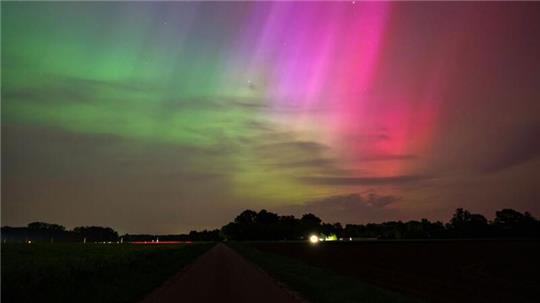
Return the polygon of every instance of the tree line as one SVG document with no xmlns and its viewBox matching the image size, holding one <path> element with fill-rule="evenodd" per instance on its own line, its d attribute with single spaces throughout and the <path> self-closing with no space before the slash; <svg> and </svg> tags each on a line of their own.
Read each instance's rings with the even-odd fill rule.
<svg viewBox="0 0 540 303">
<path fill-rule="evenodd" d="M 241 213 L 231 222 L 219 229 L 198 231 L 192 231 L 188 234 L 166 235 L 134 234 L 125 234 L 121 236 L 110 227 L 90 226 L 83 226 L 68 230 L 60 225 L 41 222 L 33 222 L 24 227 L 12 227 L 6 226 L 1 228 L 2 241 L 19 242 L 123 242 L 160 240 L 165 241 L 218 241 L 225 240 L 242 241 L 259 240 L 263 241 L 304 240 L 313 234 L 330 240 L 356 238 L 397 239 L 441 239 L 464 238 L 540 238 L 540 221 L 535 218 L 528 212 L 522 213 L 512 209 L 504 209 L 496 211 L 494 220 L 487 220 L 483 215 L 472 213 L 459 207 L 455 212 L 448 223 L 444 224 L 440 221 L 432 222 L 426 219 L 406 221 L 391 221 L 382 223 L 350 224 L 343 226 L 339 223 L 325 223 L 318 217 L 313 214 L 304 214 L 299 218 L 289 215 L 281 216 L 263 209 L 258 212 L 251 210 L 246 210 Z"/>
<path fill-rule="evenodd" d="M 449 222 L 445 224 L 439 221 L 433 222 L 426 219 L 406 221 L 393 221 L 381 223 L 357 224 L 348 224 L 343 227 L 340 223 L 322 223 L 321 219 L 312 214 L 305 214 L 299 219 L 292 216 L 282 216 L 263 210 L 257 212 L 250 210 L 246 210 L 236 217 L 234 221 L 224 226 L 221 231 L 226 239 L 235 240 L 302 240 L 313 234 L 331 239 L 348 238 L 406 239 L 435 239 L 470 238 L 521 237 L 525 238 L 540 237 L 540 221 L 536 219 L 528 212 L 522 213 L 512 209 L 503 209 L 496 212 L 494 220 L 490 221 L 480 214 L 476 214 L 460 208 L 455 211 Z"/>
<path fill-rule="evenodd" d="M 13 227 L 5 226 L 1 228 L 2 241 L 19 242 L 87 242 L 109 242 L 118 241 L 119 237 L 118 233 L 110 227 L 92 226 L 84 226 L 76 227 L 72 230 L 67 230 L 64 226 L 42 222 L 33 222 L 24 227 Z"/>
<path fill-rule="evenodd" d="M 136 234 L 127 234 L 121 235 L 116 231 L 109 227 L 93 226 L 84 226 L 76 227 L 71 230 L 67 230 L 64 226 L 42 222 L 33 222 L 24 227 L 15 227 L 5 226 L 1 228 L 1 237 L 3 242 L 85 242 L 91 243 L 96 242 L 122 242 L 147 241 L 149 242 L 158 240 L 165 241 L 218 241 L 222 239 L 220 229 L 197 231 L 192 231 L 188 234 L 166 235 Z"/>
</svg>

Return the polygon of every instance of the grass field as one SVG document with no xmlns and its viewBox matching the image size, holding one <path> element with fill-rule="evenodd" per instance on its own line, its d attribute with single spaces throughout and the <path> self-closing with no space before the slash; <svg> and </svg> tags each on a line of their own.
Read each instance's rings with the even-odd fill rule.
<svg viewBox="0 0 540 303">
<path fill-rule="evenodd" d="M 2 244 L 2 302 L 8 303 L 37 302 L 136 302 L 179 270 L 211 247 L 212 243 L 177 245 L 155 245 L 151 246 L 122 244 Z"/>
<path fill-rule="evenodd" d="M 347 276 L 337 274 L 333 271 L 317 267 L 311 266 L 300 260 L 266 252 L 260 251 L 249 244 L 229 243 L 228 245 L 233 248 L 242 255 L 256 264 L 275 278 L 286 285 L 286 286 L 311 302 L 318 303 L 340 303 L 355 302 L 378 303 L 392 303 L 421 302 L 409 296 L 403 295 L 392 291 L 369 285 L 358 280 Z"/>
<path fill-rule="evenodd" d="M 284 256 L 314 266 L 386 288 L 420 297 L 432 302 L 540 302 L 540 276 L 538 272 L 540 265 L 540 241 L 536 240 L 419 240 L 417 241 L 377 241 L 355 242 L 326 242 L 313 245 L 306 243 L 251 243 L 250 245 L 269 255 Z"/>
</svg>

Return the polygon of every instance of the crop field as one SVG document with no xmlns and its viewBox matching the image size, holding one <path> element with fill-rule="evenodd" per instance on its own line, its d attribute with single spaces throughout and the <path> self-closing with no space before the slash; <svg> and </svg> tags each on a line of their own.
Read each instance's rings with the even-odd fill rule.
<svg viewBox="0 0 540 303">
<path fill-rule="evenodd" d="M 537 302 L 540 298 L 540 276 L 537 271 L 540 267 L 540 241 L 526 240 L 434 240 L 430 241 L 377 241 L 355 242 L 322 242 L 317 244 L 276 242 L 272 243 L 253 243 L 249 245 L 267 254 L 284 256 L 301 261 L 306 264 L 358 279 L 383 288 L 393 290 L 432 302 Z"/>
<path fill-rule="evenodd" d="M 355 278 L 337 273 L 327 269 L 307 264 L 301 260 L 280 255 L 261 251 L 246 243 L 230 243 L 229 245 L 241 255 L 255 264 L 266 272 L 276 280 L 281 282 L 290 290 L 313 303 L 341 303 L 346 302 L 369 303 L 415 303 L 424 302 L 417 297 L 408 294 L 404 294 L 367 283 Z"/>
<path fill-rule="evenodd" d="M 2 302 L 135 302 L 159 285 L 212 246 L 214 244 L 154 245 L 104 244 L 2 244 Z"/>
</svg>

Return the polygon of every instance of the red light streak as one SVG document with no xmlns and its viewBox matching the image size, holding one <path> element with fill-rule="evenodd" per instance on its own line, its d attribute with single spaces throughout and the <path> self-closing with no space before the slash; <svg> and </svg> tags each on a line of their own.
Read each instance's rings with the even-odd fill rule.
<svg viewBox="0 0 540 303">
<path fill-rule="evenodd" d="M 127 243 L 132 244 L 143 245 L 148 244 L 190 244 L 193 242 L 191 241 L 133 241 Z"/>
</svg>

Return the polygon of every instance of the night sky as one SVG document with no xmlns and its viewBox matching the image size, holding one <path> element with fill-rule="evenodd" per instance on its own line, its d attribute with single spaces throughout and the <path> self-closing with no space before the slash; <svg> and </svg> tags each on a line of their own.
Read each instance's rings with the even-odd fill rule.
<svg viewBox="0 0 540 303">
<path fill-rule="evenodd" d="M 130 233 L 179 233 L 195 229 L 221 227 L 244 209 L 266 209 L 283 214 L 315 213 L 327 222 L 360 223 L 426 218 L 447 221 L 457 206 L 492 217 L 495 210 L 508 207 L 540 217 L 540 3 L 391 3 L 373 2 L 245 3 L 140 3 L 2 3 L 2 225 L 23 225 L 37 220 L 66 225 L 105 225 Z"/>
</svg>

